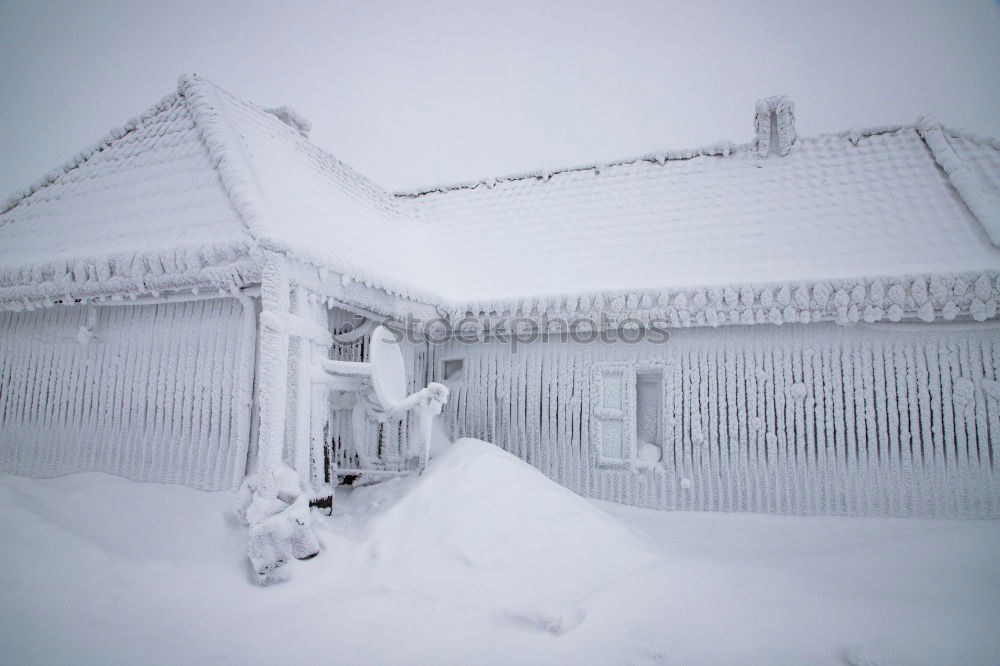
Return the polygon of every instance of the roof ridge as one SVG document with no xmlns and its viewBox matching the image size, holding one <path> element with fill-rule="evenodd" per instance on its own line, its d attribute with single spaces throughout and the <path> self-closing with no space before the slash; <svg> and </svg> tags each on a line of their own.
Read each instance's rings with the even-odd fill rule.
<svg viewBox="0 0 1000 666">
<path fill-rule="evenodd" d="M 936 118 L 930 115 L 919 118 L 916 125 L 919 134 L 927 146 L 933 158 L 944 171 L 955 190 L 968 208 L 984 228 L 993 245 L 1000 247 L 1000 212 L 983 189 L 978 178 L 950 144 L 946 130 Z"/>
<path fill-rule="evenodd" d="M 546 181 L 553 176 L 570 173 L 593 170 L 599 175 L 601 170 L 645 162 L 662 166 L 671 161 L 684 161 L 700 157 L 727 157 L 749 151 L 754 152 L 754 141 L 737 144 L 728 140 L 721 141 L 692 148 L 658 151 L 622 159 L 578 165 L 553 169 L 519 172 L 499 177 L 420 187 L 414 189 L 394 191 L 392 195 L 403 198 L 416 198 L 424 195 L 464 189 L 475 189 L 482 186 L 492 189 L 496 184 L 531 179 Z M 795 143 L 815 141 L 830 138 L 847 138 L 854 146 L 863 138 L 883 134 L 892 133 L 916 126 L 903 124 L 886 124 L 824 133 L 806 137 L 798 136 Z"/>
<path fill-rule="evenodd" d="M 158 114 L 164 111 L 177 101 L 179 96 L 176 91 L 165 96 L 157 103 L 149 107 L 142 113 L 127 120 L 124 125 L 112 128 L 104 137 L 78 153 L 60 166 L 50 171 L 30 185 L 14 192 L 6 198 L 0 206 L 0 215 L 5 214 L 24 200 L 53 183 L 65 174 L 83 164 L 94 155 L 110 147 L 114 142 L 131 133 L 141 128 Z"/>
<path fill-rule="evenodd" d="M 178 94 L 186 100 L 202 141 L 208 153 L 213 167 L 219 176 L 223 188 L 253 241 L 260 246 L 257 223 L 262 214 L 264 198 L 253 174 L 253 169 L 239 141 L 233 134 L 232 126 L 219 97 L 220 89 L 215 84 L 192 73 L 181 75 L 178 81 Z"/>
<path fill-rule="evenodd" d="M 429 186 L 393 192 L 394 197 L 417 197 L 427 194 L 464 189 L 474 189 L 482 185 L 492 188 L 498 183 L 529 179 L 546 181 L 554 175 L 592 170 L 600 171 L 620 166 L 626 166 L 643 162 L 655 163 L 661 165 L 668 161 L 682 161 L 704 156 L 727 156 L 750 148 L 750 143 L 736 144 L 728 140 L 722 140 L 712 144 L 708 144 L 690 149 L 659 151 L 622 159 L 584 164 L 553 169 L 518 172 L 499 177 L 463 181 L 447 184 Z"/>
<path fill-rule="evenodd" d="M 961 138 L 969 141 L 979 146 L 992 148 L 996 150 L 1000 151 L 1000 139 L 966 130 L 941 124 L 941 128 L 947 136 L 954 138 Z"/>
</svg>

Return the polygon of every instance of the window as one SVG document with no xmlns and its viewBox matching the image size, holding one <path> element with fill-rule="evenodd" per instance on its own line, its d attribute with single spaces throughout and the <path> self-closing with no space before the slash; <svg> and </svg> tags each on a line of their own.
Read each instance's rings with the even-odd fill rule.
<svg viewBox="0 0 1000 666">
<path fill-rule="evenodd" d="M 660 462 L 663 456 L 663 369 L 647 369 L 637 372 L 636 445 L 636 461 L 644 464 L 654 464 Z"/>
<path fill-rule="evenodd" d="M 593 391 L 594 395 L 594 435 L 597 446 L 598 459 L 601 464 L 611 466 L 628 464 L 634 456 L 635 427 L 634 418 L 634 371 L 624 364 L 602 363 L 596 366 L 594 373 Z"/>
<path fill-rule="evenodd" d="M 442 377 L 444 381 L 456 381 L 461 379 L 464 374 L 464 359 L 448 359 L 443 361 L 442 368 Z"/>
<path fill-rule="evenodd" d="M 593 439 L 599 464 L 608 467 L 658 464 L 662 459 L 664 435 L 663 413 L 664 372 L 662 367 L 641 367 L 637 369 L 626 363 L 598 363 L 594 369 L 592 392 Z"/>
</svg>

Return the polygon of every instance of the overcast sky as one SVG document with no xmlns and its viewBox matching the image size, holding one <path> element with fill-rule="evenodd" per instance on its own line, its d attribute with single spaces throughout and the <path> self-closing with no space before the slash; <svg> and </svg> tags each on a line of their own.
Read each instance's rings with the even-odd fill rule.
<svg viewBox="0 0 1000 666">
<path fill-rule="evenodd" d="M 991 0 L 830 2 L 670 1 L 458 2 L 138 2 L 0 0 L 0 198 L 31 182 L 175 89 L 177 75 L 193 70 L 235 94 L 266 105 L 290 104 L 313 122 L 312 140 L 391 190 L 618 158 L 664 149 L 692 147 L 726 138 L 740 143 L 751 139 L 753 101 L 782 92 L 796 102 L 799 133 L 808 134 L 913 120 L 929 112 L 948 124 L 1000 137 L 1000 7 Z"/>
</svg>

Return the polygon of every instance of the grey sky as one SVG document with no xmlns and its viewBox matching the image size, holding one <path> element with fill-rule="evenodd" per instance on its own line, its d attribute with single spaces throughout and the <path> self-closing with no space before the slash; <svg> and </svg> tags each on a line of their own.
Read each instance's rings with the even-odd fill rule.
<svg viewBox="0 0 1000 666">
<path fill-rule="evenodd" d="M 313 122 L 312 140 L 392 190 L 623 157 L 659 149 L 684 148 L 725 139 L 741 142 L 750 139 L 753 101 L 772 94 L 788 93 L 797 104 L 799 133 L 809 134 L 912 120 L 929 112 L 948 124 L 1000 137 L 1000 9 L 993 1 L 779 2 L 585 2 L 57 2 L 0 0 L 0 198 L 31 182 L 175 89 L 177 75 L 193 70 L 241 96 L 268 105 L 290 104 Z"/>
</svg>

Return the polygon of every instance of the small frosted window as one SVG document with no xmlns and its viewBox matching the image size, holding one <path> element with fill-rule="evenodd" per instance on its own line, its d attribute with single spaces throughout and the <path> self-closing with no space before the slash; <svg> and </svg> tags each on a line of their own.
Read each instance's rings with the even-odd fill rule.
<svg viewBox="0 0 1000 666">
<path fill-rule="evenodd" d="M 594 401 L 592 405 L 594 419 L 593 438 L 600 465 L 619 467 L 627 465 L 634 455 L 635 414 L 634 409 L 635 394 L 634 389 L 635 376 L 629 367 L 622 363 L 598 364 L 595 370 L 592 397 Z"/>
<path fill-rule="evenodd" d="M 653 444 L 659 444 L 661 439 L 662 372 L 646 373 L 638 375 L 637 388 L 637 434 L 640 439 Z"/>
<path fill-rule="evenodd" d="M 624 443 L 624 433 L 622 421 L 606 420 L 601 423 L 601 444 L 602 448 L 601 453 L 602 457 L 610 459 L 619 459 L 623 457 Z"/>
<path fill-rule="evenodd" d="M 623 377 L 620 372 L 603 373 L 603 407 L 613 409 L 622 409 L 622 399 Z"/>
<path fill-rule="evenodd" d="M 450 359 L 443 362 L 443 379 L 446 381 L 454 381 L 462 378 L 464 371 L 464 363 L 463 359 Z"/>
<path fill-rule="evenodd" d="M 636 432 L 637 436 L 636 449 L 637 461 L 645 463 L 656 463 L 662 459 L 663 430 L 662 423 L 662 412 L 663 374 L 661 370 L 642 372 L 637 374 L 636 397 Z"/>
</svg>

